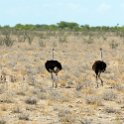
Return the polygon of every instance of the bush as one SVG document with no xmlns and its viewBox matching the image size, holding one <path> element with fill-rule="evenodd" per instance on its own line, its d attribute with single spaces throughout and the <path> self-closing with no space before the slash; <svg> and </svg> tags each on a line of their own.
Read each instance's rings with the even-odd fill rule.
<svg viewBox="0 0 124 124">
<path fill-rule="evenodd" d="M 36 98 L 28 98 L 28 100 L 27 98 L 25 102 L 28 104 L 32 104 L 30 105 L 37 104 L 37 102 Z"/>
<path fill-rule="evenodd" d="M 110 91 L 106 91 L 103 95 L 104 96 L 102 96 L 104 100 L 111 101 L 115 100 L 116 98 L 117 100 L 117 96 L 113 91 L 109 90 Z"/>
<path fill-rule="evenodd" d="M 29 115 L 27 114 L 23 114 L 19 115 L 19 120 L 29 120 Z"/>
</svg>

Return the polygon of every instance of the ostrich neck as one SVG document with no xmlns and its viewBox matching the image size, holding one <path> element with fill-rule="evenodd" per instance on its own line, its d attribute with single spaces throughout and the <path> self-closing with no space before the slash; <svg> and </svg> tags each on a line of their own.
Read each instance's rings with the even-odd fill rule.
<svg viewBox="0 0 124 124">
<path fill-rule="evenodd" d="M 102 49 L 100 53 L 101 59 L 102 61 L 103 59 Z"/>
<path fill-rule="evenodd" d="M 52 51 L 52 58 L 54 61 L 54 48 Z"/>
</svg>

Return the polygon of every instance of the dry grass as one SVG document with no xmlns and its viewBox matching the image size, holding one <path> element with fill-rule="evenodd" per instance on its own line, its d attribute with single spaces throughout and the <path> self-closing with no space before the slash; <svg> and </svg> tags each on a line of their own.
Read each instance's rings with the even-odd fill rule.
<svg viewBox="0 0 124 124">
<path fill-rule="evenodd" d="M 41 32 L 33 34 L 31 35 L 33 36 L 31 41 L 21 39 L 17 36 L 11 37 L 14 42 L 11 47 L 4 46 L 0 46 L 0 59 L 1 57 L 0 66 L 0 74 L 5 76 L 6 80 L 0 79 L 0 124 L 40 124 L 38 123 L 47 124 L 106 124 L 124 124 L 124 117 L 123 119 L 124 112 L 124 53 L 122 52 L 124 49 L 123 38 L 112 33 L 104 33 L 104 34 L 89 32 Z M 55 58 L 61 62 L 63 66 L 63 70 L 59 73 L 58 82 L 58 88 L 52 88 L 52 82 L 49 73 L 45 69 L 44 64 L 47 59 L 51 59 L 51 50 L 54 46 L 55 50 Z M 101 75 L 104 82 L 104 86 L 102 87 L 96 88 L 95 75 L 91 68 L 94 61 L 100 59 L 99 50 L 102 46 L 103 50 L 103 58 L 107 65 L 107 69 L 105 73 Z"/>
</svg>

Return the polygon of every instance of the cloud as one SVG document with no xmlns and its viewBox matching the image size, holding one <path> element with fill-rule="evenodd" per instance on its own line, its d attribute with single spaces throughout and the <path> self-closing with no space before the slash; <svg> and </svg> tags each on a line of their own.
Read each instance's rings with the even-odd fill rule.
<svg viewBox="0 0 124 124">
<path fill-rule="evenodd" d="M 103 3 L 98 7 L 98 11 L 102 14 L 105 14 L 109 12 L 111 9 L 111 5 L 107 4 L 108 3 Z"/>
</svg>

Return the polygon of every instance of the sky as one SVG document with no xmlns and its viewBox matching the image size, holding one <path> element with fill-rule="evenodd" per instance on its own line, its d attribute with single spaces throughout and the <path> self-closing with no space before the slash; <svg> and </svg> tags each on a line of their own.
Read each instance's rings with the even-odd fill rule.
<svg viewBox="0 0 124 124">
<path fill-rule="evenodd" d="M 81 25 L 85 25 L 87 24 L 91 26 L 116 26 L 118 23 L 120 26 L 124 26 L 124 0 L 0 0 L 0 25 L 8 25 L 13 26 L 17 24 L 56 24 L 60 22 L 61 21 L 71 22 L 75 22 Z"/>
</svg>

